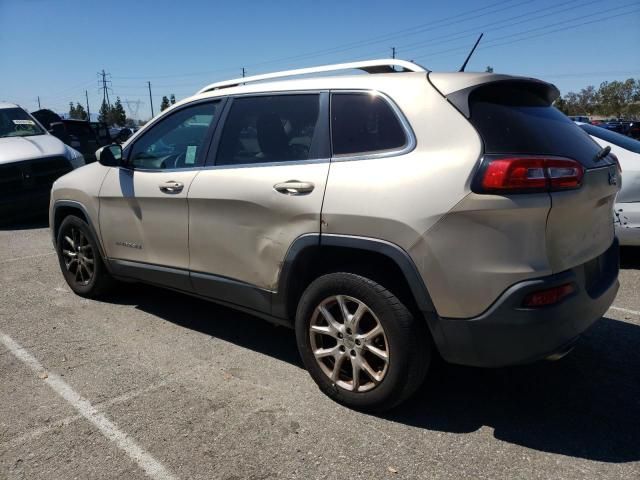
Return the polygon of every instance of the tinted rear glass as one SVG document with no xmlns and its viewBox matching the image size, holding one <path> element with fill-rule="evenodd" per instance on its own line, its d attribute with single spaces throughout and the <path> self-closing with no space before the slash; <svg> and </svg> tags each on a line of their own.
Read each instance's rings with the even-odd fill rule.
<svg viewBox="0 0 640 480">
<path fill-rule="evenodd" d="M 549 104 L 547 99 L 542 97 L 534 90 L 528 90 L 526 85 L 512 86 L 497 83 L 479 88 L 471 94 L 469 100 L 471 115 L 470 120 L 482 137 L 486 153 L 511 154 L 539 154 L 561 156 L 575 159 L 587 166 L 593 166 L 592 159 L 601 149 L 591 138 L 566 116 Z"/>
<path fill-rule="evenodd" d="M 358 154 L 402 148 L 408 140 L 398 118 L 387 101 L 382 97 L 366 93 L 337 93 L 332 95 L 331 109 L 333 155 Z"/>
</svg>

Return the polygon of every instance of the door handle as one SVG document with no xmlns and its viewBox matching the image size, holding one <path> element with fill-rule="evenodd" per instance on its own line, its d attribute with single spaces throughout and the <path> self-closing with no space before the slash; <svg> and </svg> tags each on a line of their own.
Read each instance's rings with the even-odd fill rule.
<svg viewBox="0 0 640 480">
<path fill-rule="evenodd" d="M 175 194 L 179 193 L 183 190 L 184 186 L 181 182 L 169 181 L 162 184 L 158 188 L 164 193 L 171 194 Z"/>
<path fill-rule="evenodd" d="M 302 195 L 308 194 L 312 192 L 315 187 L 313 183 L 309 182 L 304 182 L 296 180 L 290 180 L 285 182 L 275 184 L 273 188 L 280 193 L 293 196 Z"/>
</svg>

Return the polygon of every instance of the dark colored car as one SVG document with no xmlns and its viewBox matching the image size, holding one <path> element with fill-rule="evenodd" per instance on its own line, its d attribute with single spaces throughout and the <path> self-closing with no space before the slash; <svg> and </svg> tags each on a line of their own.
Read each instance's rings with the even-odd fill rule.
<svg viewBox="0 0 640 480">
<path fill-rule="evenodd" d="M 32 114 L 47 130 L 66 144 L 82 153 L 87 163 L 96 161 L 95 151 L 102 146 L 112 143 L 112 139 L 109 135 L 107 126 L 96 122 L 88 122 L 83 120 L 69 119 L 64 119 L 50 110 L 46 109 L 42 109 L 32 113 Z"/>
</svg>

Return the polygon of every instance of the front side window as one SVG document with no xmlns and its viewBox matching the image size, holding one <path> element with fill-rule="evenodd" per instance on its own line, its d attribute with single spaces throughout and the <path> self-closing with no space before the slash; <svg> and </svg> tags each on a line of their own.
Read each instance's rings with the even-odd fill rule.
<svg viewBox="0 0 640 480">
<path fill-rule="evenodd" d="M 129 162 L 133 168 L 144 169 L 168 169 L 197 167 L 202 165 L 204 157 L 201 150 L 205 147 L 204 143 L 206 135 L 213 121 L 219 113 L 220 102 L 198 104 L 184 108 L 166 117 L 135 141 L 129 157 Z"/>
<path fill-rule="evenodd" d="M 43 135 L 44 131 L 40 127 L 22 108 L 4 108 L 0 110 L 0 137 L 27 136 Z"/>
<path fill-rule="evenodd" d="M 241 165 L 270 162 L 302 161 L 313 158 L 312 145 L 317 129 L 319 114 L 319 94 L 294 94 L 235 98 L 224 126 L 216 158 L 215 165 Z"/>
<path fill-rule="evenodd" d="M 383 97 L 369 93 L 334 93 L 331 100 L 332 134 L 333 155 L 356 155 L 398 149 L 404 147 L 407 142 L 406 134 L 398 118 L 389 104 Z"/>
</svg>

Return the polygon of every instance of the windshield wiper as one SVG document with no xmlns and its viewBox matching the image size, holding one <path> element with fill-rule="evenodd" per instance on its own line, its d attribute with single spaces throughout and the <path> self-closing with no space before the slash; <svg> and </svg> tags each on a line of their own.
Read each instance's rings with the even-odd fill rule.
<svg viewBox="0 0 640 480">
<path fill-rule="evenodd" d="M 593 160 L 594 162 L 598 162 L 599 161 L 606 157 L 610 153 L 611 149 L 611 147 L 610 146 L 606 146 L 596 154 Z"/>
</svg>

